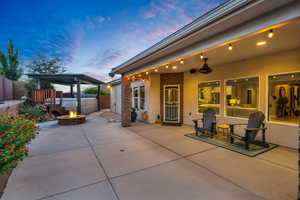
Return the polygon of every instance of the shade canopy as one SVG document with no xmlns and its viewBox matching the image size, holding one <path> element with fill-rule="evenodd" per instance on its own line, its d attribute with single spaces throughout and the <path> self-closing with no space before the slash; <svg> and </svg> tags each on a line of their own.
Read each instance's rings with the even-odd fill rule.
<svg viewBox="0 0 300 200">
<path fill-rule="evenodd" d="M 78 83 L 82 84 L 99 85 L 100 85 L 105 83 L 92 77 L 84 74 L 27 74 L 29 78 L 32 78 L 38 80 L 46 80 L 50 82 L 55 84 L 68 85 L 78 84 Z"/>
</svg>

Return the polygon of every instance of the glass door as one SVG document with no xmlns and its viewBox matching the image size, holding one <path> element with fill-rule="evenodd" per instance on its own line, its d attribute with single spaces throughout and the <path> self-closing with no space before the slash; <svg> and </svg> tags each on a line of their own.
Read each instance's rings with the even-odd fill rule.
<svg viewBox="0 0 300 200">
<path fill-rule="evenodd" d="M 168 85 L 164 86 L 164 122 L 179 123 L 180 109 L 180 100 L 179 98 L 180 96 L 179 91 L 180 93 L 179 86 L 180 85 Z"/>
</svg>

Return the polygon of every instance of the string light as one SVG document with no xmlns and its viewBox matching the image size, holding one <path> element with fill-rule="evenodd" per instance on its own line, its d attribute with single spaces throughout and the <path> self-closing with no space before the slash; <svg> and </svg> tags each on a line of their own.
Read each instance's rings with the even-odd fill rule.
<svg viewBox="0 0 300 200">
<path fill-rule="evenodd" d="M 200 59 L 203 60 L 204 59 L 204 55 L 202 54 L 200 54 Z"/>
<path fill-rule="evenodd" d="M 268 38 L 272 38 L 274 35 L 273 29 L 271 29 L 268 34 Z"/>
<path fill-rule="evenodd" d="M 232 44 L 229 44 L 228 49 L 229 51 L 233 50 L 233 48 Z"/>
</svg>

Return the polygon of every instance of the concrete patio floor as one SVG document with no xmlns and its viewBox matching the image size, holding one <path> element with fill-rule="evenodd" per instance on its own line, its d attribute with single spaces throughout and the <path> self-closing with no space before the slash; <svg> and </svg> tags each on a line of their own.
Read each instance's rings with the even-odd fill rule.
<svg viewBox="0 0 300 200">
<path fill-rule="evenodd" d="M 178 200 L 186 199 L 193 200 L 206 199 L 238 200 L 245 199 L 276 199 L 281 200 L 296 199 L 297 193 L 297 152 L 283 147 L 276 148 L 259 156 L 252 158 L 183 136 L 193 131 L 190 126 L 175 127 L 138 123 L 128 128 L 122 128 L 119 123 L 108 123 L 106 119 L 99 117 L 99 112 L 89 116 L 86 124 L 74 126 L 58 126 L 53 123 L 43 126 L 40 135 L 31 143 L 29 156 L 13 171 L 3 195 L 2 200 L 117 200 Z"/>
</svg>

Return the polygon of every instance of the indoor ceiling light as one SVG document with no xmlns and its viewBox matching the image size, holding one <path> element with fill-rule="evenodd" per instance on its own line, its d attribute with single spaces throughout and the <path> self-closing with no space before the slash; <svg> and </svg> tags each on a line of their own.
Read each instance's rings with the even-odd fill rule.
<svg viewBox="0 0 300 200">
<path fill-rule="evenodd" d="M 177 66 L 173 66 L 172 69 L 176 70 L 177 68 Z"/>
<path fill-rule="evenodd" d="M 202 68 L 199 69 L 199 72 L 205 74 L 207 74 L 213 71 L 212 70 L 208 65 L 207 62 L 208 58 L 204 58 L 203 61 L 204 59 L 204 63 L 202 67 Z"/>
<path fill-rule="evenodd" d="M 150 73 L 147 71 L 146 74 L 147 75 Z"/>
<path fill-rule="evenodd" d="M 272 38 L 274 35 L 273 29 L 271 29 L 268 34 L 268 38 Z"/>
<path fill-rule="evenodd" d="M 228 49 L 229 51 L 233 50 L 233 48 L 232 44 L 229 44 Z"/>
<path fill-rule="evenodd" d="M 267 44 L 267 42 L 265 41 L 260 41 L 255 44 L 258 46 L 262 46 Z"/>
</svg>

